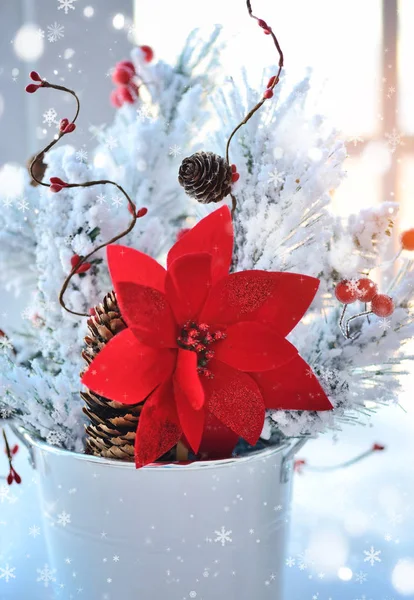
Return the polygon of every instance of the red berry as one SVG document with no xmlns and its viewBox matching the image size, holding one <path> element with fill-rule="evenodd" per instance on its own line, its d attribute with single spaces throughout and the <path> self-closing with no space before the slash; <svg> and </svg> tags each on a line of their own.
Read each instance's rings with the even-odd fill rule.
<svg viewBox="0 0 414 600">
<path fill-rule="evenodd" d="M 237 168 L 235 164 L 233 164 L 232 163 L 231 168 L 232 173 L 236 173 L 237 172 Z"/>
<path fill-rule="evenodd" d="M 110 95 L 110 101 L 112 105 L 116 108 L 120 108 L 122 106 L 123 102 L 119 94 L 119 90 L 118 88 L 114 90 L 113 90 Z"/>
<path fill-rule="evenodd" d="M 400 239 L 402 247 L 405 250 L 413 251 L 414 249 L 414 228 L 402 232 Z"/>
<path fill-rule="evenodd" d="M 17 484 L 20 484 L 21 482 L 21 478 L 19 474 L 15 471 L 13 469 L 14 473 L 14 479 Z"/>
<path fill-rule="evenodd" d="M 74 123 L 70 123 L 65 127 L 64 132 L 65 134 L 73 132 L 76 128 L 76 124 Z"/>
<path fill-rule="evenodd" d="M 144 45 L 142 46 L 140 46 L 140 47 L 144 54 L 144 58 L 145 62 L 151 62 L 154 56 L 154 52 L 150 46 Z"/>
<path fill-rule="evenodd" d="M 18 452 L 19 448 L 19 447 L 16 443 L 11 450 L 11 454 L 14 455 Z"/>
<path fill-rule="evenodd" d="M 238 181 L 240 177 L 240 174 L 236 172 L 232 174 L 232 182 L 234 183 Z"/>
<path fill-rule="evenodd" d="M 376 296 L 378 292 L 378 288 L 376 284 L 372 280 L 368 278 L 360 278 L 357 283 L 358 289 L 358 297 L 360 301 L 365 302 L 371 302 L 374 296 Z"/>
<path fill-rule="evenodd" d="M 9 473 L 7 477 L 7 481 L 8 485 L 11 485 L 13 481 L 13 474 L 11 473 Z"/>
<path fill-rule="evenodd" d="M 35 71 L 31 71 L 30 74 L 30 78 L 34 81 L 41 82 L 42 80 L 39 74 Z"/>
<path fill-rule="evenodd" d="M 371 308 L 372 312 L 376 315 L 380 317 L 384 317 L 384 318 L 389 316 L 394 312 L 395 306 L 392 298 L 387 295 L 383 294 L 378 294 L 372 299 Z"/>
<path fill-rule="evenodd" d="M 136 214 L 136 207 L 134 203 L 133 207 L 129 202 L 128 204 L 128 210 L 131 214 L 131 215 L 135 216 Z"/>
<path fill-rule="evenodd" d="M 57 184 L 61 186 L 61 187 L 65 187 L 67 185 L 66 182 L 65 182 L 58 177 L 51 177 L 50 179 L 50 183 L 55 184 Z"/>
<path fill-rule="evenodd" d="M 264 20 L 260 19 L 258 21 L 258 25 L 263 28 L 267 29 L 268 28 L 267 24 Z"/>
<path fill-rule="evenodd" d="M 25 90 L 29 93 L 33 93 L 37 91 L 41 86 L 39 85 L 34 84 L 30 84 L 26 86 Z"/>
<path fill-rule="evenodd" d="M 358 296 L 358 289 L 356 283 L 352 280 L 343 280 L 337 284 L 335 288 L 335 296 L 340 302 L 344 304 L 348 304 L 352 303 L 357 300 Z"/>
<path fill-rule="evenodd" d="M 135 66 L 132 61 L 130 61 L 124 60 L 126 61 L 121 61 L 116 65 L 120 67 L 125 67 L 131 70 L 134 74 L 136 73 Z"/>
<path fill-rule="evenodd" d="M 121 102 L 125 102 L 131 104 L 135 102 L 136 96 L 132 86 L 120 85 L 117 90 L 119 97 L 121 100 Z"/>
<path fill-rule="evenodd" d="M 136 214 L 137 218 L 139 218 L 143 217 L 147 214 L 148 210 L 146 207 L 142 207 L 142 208 L 138 210 Z"/>
<path fill-rule="evenodd" d="M 267 88 L 271 88 L 275 82 L 277 78 L 277 76 L 272 76 L 269 80 L 267 86 Z"/>
<path fill-rule="evenodd" d="M 135 71 L 128 67 L 118 64 L 113 72 L 112 77 L 113 82 L 117 85 L 119 84 L 121 85 L 129 83 L 133 77 L 135 73 Z"/>
<path fill-rule="evenodd" d="M 269 99 L 273 97 L 273 91 L 271 89 L 267 89 L 264 93 L 264 95 L 263 93 L 264 98 Z"/>
<path fill-rule="evenodd" d="M 377 443 L 373 443 L 375 444 L 372 447 L 372 451 L 381 451 L 385 450 L 385 446 Z"/>
<path fill-rule="evenodd" d="M 63 188 L 64 187 L 58 184 L 51 184 L 49 189 L 50 189 L 51 192 L 56 193 L 60 192 Z"/>
<path fill-rule="evenodd" d="M 69 123 L 69 120 L 66 118 L 65 118 L 61 120 L 59 124 L 59 129 L 62 133 L 63 132 Z"/>
<path fill-rule="evenodd" d="M 263 30 L 264 34 L 269 35 L 270 35 L 271 31 L 271 29 L 265 29 Z"/>
</svg>

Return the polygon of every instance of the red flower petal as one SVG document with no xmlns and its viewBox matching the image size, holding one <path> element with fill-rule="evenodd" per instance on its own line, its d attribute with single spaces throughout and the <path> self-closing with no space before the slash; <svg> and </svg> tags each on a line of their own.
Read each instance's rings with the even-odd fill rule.
<svg viewBox="0 0 414 600">
<path fill-rule="evenodd" d="M 224 206 L 213 212 L 198 223 L 180 239 L 176 243 L 170 250 L 167 259 L 167 268 L 169 269 L 174 260 L 186 254 L 205 252 L 212 255 L 213 259 L 212 266 L 212 279 L 214 283 L 228 274 L 229 268 L 231 263 L 233 247 L 233 231 L 231 215 L 230 211 L 227 206 Z"/>
<path fill-rule="evenodd" d="M 188 320 L 196 318 L 204 304 L 211 287 L 211 272 L 212 256 L 205 253 L 198 253 L 183 256 L 174 261 L 168 270 L 165 285 L 166 295 L 173 311 L 178 324 L 183 324 Z"/>
<path fill-rule="evenodd" d="M 230 457 L 238 441 L 240 436 L 227 427 L 211 413 L 209 411 L 205 411 L 205 422 L 203 434 L 199 450 L 199 455 L 201 459 L 221 459 Z"/>
<path fill-rule="evenodd" d="M 177 358 L 174 379 L 186 396 L 188 401 L 195 410 L 201 409 L 204 404 L 204 392 L 197 369 L 197 353 L 195 352 L 179 348 Z"/>
<path fill-rule="evenodd" d="M 289 333 L 303 316 L 313 299 L 319 284 L 319 280 L 309 276 L 280 272 L 257 271 L 244 271 L 231 274 L 217 283 L 213 288 L 199 319 L 211 324 L 217 324 L 232 323 L 240 321 L 257 321 L 271 324 L 278 333 L 284 337 Z"/>
<path fill-rule="evenodd" d="M 154 462 L 173 447 L 179 440 L 182 434 L 175 406 L 174 399 L 172 380 L 169 379 L 156 389 L 145 403 L 141 412 L 135 441 L 135 463 L 138 468 Z"/>
<path fill-rule="evenodd" d="M 195 454 L 198 452 L 204 429 L 205 412 L 203 409 L 199 410 L 195 410 L 189 400 L 187 394 L 183 391 L 176 378 L 173 378 L 174 386 L 174 394 L 179 421 L 184 435 L 183 444 L 187 442 Z"/>
<path fill-rule="evenodd" d="M 297 349 L 284 338 L 270 329 L 268 325 L 252 321 L 236 323 L 227 327 L 225 331 L 227 338 L 214 345 L 215 358 L 238 370 L 245 371 L 264 371 L 277 368 L 291 360 L 297 353 Z"/>
<path fill-rule="evenodd" d="M 206 396 L 206 408 L 224 424 L 248 442 L 253 445 L 257 442 L 263 427 L 265 414 L 264 402 L 259 389 L 257 385 L 250 375 L 236 370 L 220 361 L 214 359 L 209 362 L 209 369 L 213 372 L 213 379 L 202 378 L 202 382 Z"/>
<path fill-rule="evenodd" d="M 172 350 L 151 348 L 141 343 L 134 335 L 130 329 L 125 329 L 110 340 L 94 359 L 83 376 L 82 383 L 96 393 L 112 400 L 125 404 L 133 404 L 141 402 L 163 381 L 172 374 L 175 364 L 176 352 Z"/>
<path fill-rule="evenodd" d="M 130 282 L 151 287 L 164 293 L 164 288 L 166 271 L 159 263 L 149 256 L 137 250 L 119 245 L 109 245 L 107 248 L 107 255 L 108 265 L 114 287 L 117 293 L 117 282 Z"/>
<path fill-rule="evenodd" d="M 265 402 L 266 408 L 271 409 L 321 411 L 330 410 L 333 408 L 329 400 L 309 365 L 298 355 L 282 368 L 260 373 L 252 373 L 251 375 L 258 384 L 263 396 Z"/>
<path fill-rule="evenodd" d="M 177 347 L 177 341 L 178 334 L 177 327 L 165 294 L 156 289 L 128 282 L 119 282 L 117 286 L 117 299 L 121 312 L 123 318 L 134 334 L 140 341 L 149 346 L 154 347 L 167 347 L 172 348 Z"/>
</svg>

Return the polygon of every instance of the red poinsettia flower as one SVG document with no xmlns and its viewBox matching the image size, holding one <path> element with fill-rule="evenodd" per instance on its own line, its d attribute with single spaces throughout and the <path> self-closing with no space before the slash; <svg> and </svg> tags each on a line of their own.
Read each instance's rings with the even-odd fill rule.
<svg viewBox="0 0 414 600">
<path fill-rule="evenodd" d="M 108 263 L 121 313 L 128 327 L 113 338 L 99 353 L 83 376 L 82 382 L 97 394 L 125 404 L 134 404 L 146 400 L 141 413 L 136 437 L 135 454 L 138 467 L 155 461 L 182 439 L 196 452 L 207 453 L 211 457 L 224 456 L 232 451 L 240 436 L 254 446 L 264 426 L 265 408 L 321 411 L 333 408 L 313 372 L 285 337 L 299 321 L 312 301 L 319 284 L 318 279 L 298 274 L 253 270 L 228 274 L 232 256 L 233 232 L 230 210 L 223 206 L 205 218 L 177 241 L 168 254 L 167 270 L 150 257 L 138 251 L 118 245 L 108 246 Z"/>
</svg>

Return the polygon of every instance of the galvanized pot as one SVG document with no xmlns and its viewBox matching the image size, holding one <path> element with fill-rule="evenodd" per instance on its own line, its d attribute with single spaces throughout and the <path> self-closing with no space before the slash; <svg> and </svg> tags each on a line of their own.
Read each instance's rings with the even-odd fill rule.
<svg viewBox="0 0 414 600">
<path fill-rule="evenodd" d="M 32 461 L 38 474 L 41 505 L 44 512 L 44 528 L 48 547 L 50 568 L 55 569 L 49 585 L 56 585 L 56 598 L 86 598 L 90 600 L 268 600 L 281 600 L 287 519 L 291 496 L 291 476 L 293 455 L 297 447 L 279 446 L 231 459 L 180 464 L 156 464 L 137 470 L 133 464 L 69 452 L 34 439 L 21 429 L 18 434 L 29 448 Z"/>
</svg>

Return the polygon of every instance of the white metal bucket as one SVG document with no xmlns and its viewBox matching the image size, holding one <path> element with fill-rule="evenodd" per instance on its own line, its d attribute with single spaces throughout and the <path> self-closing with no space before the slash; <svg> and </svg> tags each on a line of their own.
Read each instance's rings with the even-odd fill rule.
<svg viewBox="0 0 414 600">
<path fill-rule="evenodd" d="M 19 431 L 19 436 L 29 447 L 33 464 L 39 475 L 39 488 L 51 569 L 56 569 L 55 577 L 51 577 L 50 586 L 58 584 L 55 597 L 67 599 L 81 597 L 90 600 L 271 600 L 281 600 L 287 518 L 291 495 L 291 472 L 294 451 L 287 446 L 270 448 L 237 458 L 182 464 L 157 464 L 136 470 L 134 464 L 69 452 L 35 440 L 26 432 Z"/>
</svg>

